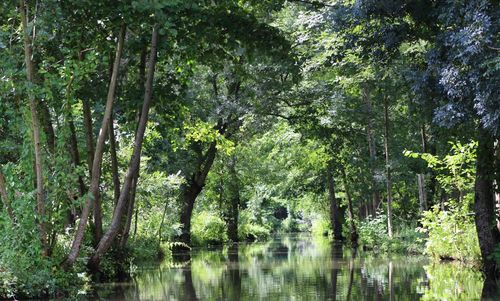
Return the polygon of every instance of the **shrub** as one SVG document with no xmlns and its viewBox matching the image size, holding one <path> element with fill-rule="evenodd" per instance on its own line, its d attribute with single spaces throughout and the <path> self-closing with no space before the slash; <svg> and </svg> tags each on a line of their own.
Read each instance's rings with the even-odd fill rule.
<svg viewBox="0 0 500 301">
<path fill-rule="evenodd" d="M 207 211 L 202 211 L 196 214 L 195 214 L 192 220 L 192 226 L 191 230 L 192 236 L 192 241 L 194 245 L 220 244 L 227 241 L 226 225 L 220 216 L 211 212 Z"/>
<path fill-rule="evenodd" d="M 358 229 L 359 233 L 359 241 L 362 245 L 373 248 L 380 247 L 385 246 L 389 240 L 387 228 L 387 219 L 384 214 L 380 214 L 373 218 L 369 217 L 365 220 L 361 221 Z"/>
<path fill-rule="evenodd" d="M 260 241 L 264 240 L 270 237 L 271 231 L 267 228 L 261 225 L 260 225 L 253 223 L 248 223 L 241 226 L 240 227 L 239 232 L 239 236 L 240 240 L 245 241 L 245 240 L 256 241 L 254 240 Z"/>
<path fill-rule="evenodd" d="M 473 218 L 463 206 L 448 204 L 449 210 L 440 210 L 439 206 L 434 206 L 431 210 L 424 212 L 423 216 L 421 220 L 422 226 L 419 231 L 428 235 L 425 247 L 425 253 L 437 259 L 454 259 L 469 262 L 479 262 L 481 258 L 477 234 Z"/>
<path fill-rule="evenodd" d="M 266 239 L 270 237 L 271 232 L 270 228 L 260 224 L 254 219 L 249 210 L 245 210 L 240 213 L 238 232 L 238 236 L 241 241 L 254 241 L 256 240 L 261 241 Z"/>
<path fill-rule="evenodd" d="M 299 232 L 299 224 L 298 220 L 290 215 L 288 215 L 288 217 L 282 221 L 281 227 L 281 231 L 285 233 L 288 233 Z"/>
<path fill-rule="evenodd" d="M 359 243 L 365 247 L 379 250 L 384 252 L 407 253 L 421 253 L 423 235 L 417 231 L 415 226 L 403 223 L 394 229 L 393 238 L 389 237 L 387 229 L 387 218 L 385 214 L 380 214 L 373 218 L 368 218 L 365 220 L 360 222 L 358 229 L 359 233 Z"/>
</svg>

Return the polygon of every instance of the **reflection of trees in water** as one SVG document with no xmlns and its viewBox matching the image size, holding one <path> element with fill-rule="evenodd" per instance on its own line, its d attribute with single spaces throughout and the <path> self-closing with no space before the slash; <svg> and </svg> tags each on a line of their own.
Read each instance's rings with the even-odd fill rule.
<svg viewBox="0 0 500 301">
<path fill-rule="evenodd" d="M 195 288 L 193 284 L 192 275 L 192 270 L 191 268 L 185 269 L 183 269 L 184 281 L 184 286 L 183 284 L 184 290 L 184 294 L 182 299 L 185 301 L 197 301 L 198 299 L 197 297 Z"/>
<path fill-rule="evenodd" d="M 331 244 L 327 241 L 316 241 L 309 238 L 296 240 L 288 238 L 263 244 L 233 245 L 222 250 L 194 252 L 189 262 L 170 264 L 164 263 L 159 267 L 143 271 L 136 277 L 135 285 L 116 287 L 114 292 L 109 292 L 102 300 L 254 300 L 262 299 L 333 300 L 430 300 L 437 296 L 442 299 L 477 299 L 481 298 L 482 281 L 479 271 L 475 274 L 457 273 L 458 267 L 440 264 L 423 268 L 423 262 L 421 258 L 408 256 L 387 258 L 387 255 L 362 252 L 358 253 L 340 244 Z"/>
<path fill-rule="evenodd" d="M 333 265 L 331 269 L 331 281 L 332 285 L 331 296 L 333 300 L 337 300 L 337 280 L 339 271 L 342 267 L 338 265 L 337 261 L 342 261 L 343 259 L 343 246 L 341 243 L 335 242 L 332 244 L 331 251 L 331 257 L 333 261 Z"/>
</svg>

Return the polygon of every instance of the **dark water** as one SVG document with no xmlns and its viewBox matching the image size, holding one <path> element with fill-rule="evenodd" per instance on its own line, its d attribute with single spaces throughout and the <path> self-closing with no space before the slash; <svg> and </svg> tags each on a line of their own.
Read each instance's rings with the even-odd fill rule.
<svg viewBox="0 0 500 301">
<path fill-rule="evenodd" d="M 140 267 L 130 283 L 103 285 L 98 287 L 90 300 L 286 300 L 480 300 L 483 283 L 480 272 L 454 264 L 446 263 L 432 264 L 425 257 L 415 256 L 391 256 L 369 252 L 354 251 L 347 247 L 302 235 L 281 237 L 266 243 L 245 244 L 213 250 L 193 250 L 190 260 L 169 262 L 149 267 Z"/>
</svg>

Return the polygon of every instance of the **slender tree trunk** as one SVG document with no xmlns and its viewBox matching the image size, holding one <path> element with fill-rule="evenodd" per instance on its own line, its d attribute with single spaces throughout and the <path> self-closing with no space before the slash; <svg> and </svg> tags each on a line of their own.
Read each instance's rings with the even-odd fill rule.
<svg viewBox="0 0 500 301">
<path fill-rule="evenodd" d="M 120 224 L 126 207 L 130 192 L 132 182 L 135 177 L 139 167 L 143 141 L 148 119 L 149 110 L 152 100 L 153 84 L 155 68 L 157 57 L 157 52 L 158 32 L 156 27 L 153 28 L 152 36 L 150 58 L 148 67 L 148 71 L 145 89 L 144 101 L 140 120 L 134 144 L 134 149 L 120 194 L 118 202 L 115 208 L 110 226 L 100 241 L 96 250 L 89 262 L 89 266 L 94 270 L 98 270 L 100 261 L 102 257 L 111 246 L 120 229 Z"/>
<path fill-rule="evenodd" d="M 75 168 L 79 167 L 81 163 L 80 158 L 77 139 L 75 126 L 74 124 L 73 117 L 69 113 L 68 120 L 68 124 L 70 131 L 70 139 L 69 143 L 70 153 L 74 167 Z M 85 186 L 82 176 L 78 175 L 78 182 L 79 186 L 78 187 L 79 195 L 80 197 L 84 196 L 85 193 L 87 189 Z"/>
<path fill-rule="evenodd" d="M 373 133 L 373 109 L 368 88 L 365 84 L 362 91 L 364 101 L 366 106 L 368 115 L 367 122 L 367 137 L 369 149 L 370 159 L 371 172 L 372 176 L 372 202 L 371 206 L 368 206 L 368 211 L 374 216 L 376 215 L 378 206 L 381 202 L 380 193 L 378 189 L 378 185 L 375 179 L 375 165 L 377 161 L 376 147 L 375 140 Z"/>
<path fill-rule="evenodd" d="M 327 171 L 327 177 L 328 193 L 330 208 L 330 217 L 331 225 L 333 232 L 334 239 L 339 240 L 343 240 L 342 233 L 342 226 L 340 213 L 339 206 L 337 202 L 335 191 L 335 185 L 332 168 L 332 164 L 329 164 Z"/>
<path fill-rule="evenodd" d="M 34 149 L 36 181 L 37 216 L 40 239 L 42 246 L 42 252 L 44 256 L 48 255 L 50 246 L 48 242 L 45 203 L 44 198 L 45 196 L 43 178 L 42 148 L 41 144 L 39 119 L 37 111 L 37 104 L 32 86 L 30 88 L 28 93 L 29 95 L 29 104 L 31 116 L 32 130 Z M 28 17 L 29 10 L 24 0 L 20 0 L 20 7 L 24 40 L 24 53 L 26 68 L 27 79 L 30 85 L 34 86 L 34 65 L 32 59 L 32 41 L 30 35 L 28 26 L 29 22 Z"/>
<path fill-rule="evenodd" d="M 125 216 L 125 221 L 124 223 L 120 241 L 119 246 L 122 250 L 126 246 L 130 235 L 130 231 L 134 215 L 135 205 L 135 198 L 138 178 L 136 174 L 136 176 L 132 181 L 129 198 L 127 210 Z M 138 170 L 137 175 L 139 172 Z"/>
<path fill-rule="evenodd" d="M 41 115 L 41 119 L 46 138 L 49 151 L 50 154 L 53 155 L 55 154 L 55 134 L 51 116 L 50 117 L 50 112 L 47 103 L 44 101 L 40 101 L 39 104 L 40 111 Z"/>
<path fill-rule="evenodd" d="M 16 221 L 13 209 L 11 205 L 10 200 L 8 196 L 5 179 L 0 166 L 0 196 L 9 216 L 13 223 L 16 223 Z"/>
<path fill-rule="evenodd" d="M 87 165 L 88 165 L 90 181 L 92 181 L 92 174 L 93 162 L 95 154 L 94 146 L 96 142 L 94 141 L 92 116 L 90 104 L 89 100 L 83 100 L 83 115 L 85 135 L 86 139 L 87 159 Z M 102 235 L 102 224 L 96 226 L 92 220 L 90 222 L 92 227 L 93 241 L 94 246 L 96 246 L 99 240 Z M 100 193 L 99 188 L 94 196 L 94 203 L 100 204 Z M 94 210 L 94 212 L 94 218 L 96 215 Z"/>
<path fill-rule="evenodd" d="M 490 279 L 494 278 L 497 266 L 495 261 L 490 257 L 494 252 L 495 247 L 500 243 L 500 234 L 496 225 L 496 220 L 493 183 L 495 171 L 494 168 L 494 146 L 493 139 L 489 133 L 481 127 L 478 131 L 478 143 L 476 165 L 475 194 L 475 221 L 478 237 L 483 263 L 483 268 L 486 278 Z"/>
<path fill-rule="evenodd" d="M 427 210 L 427 194 L 425 180 L 425 174 L 421 173 L 422 174 L 417 174 L 417 183 L 419 195 L 419 207 L 420 211 L 424 211 Z M 425 154 L 427 151 L 427 142 L 425 128 L 425 124 L 422 124 L 421 130 L 421 134 L 422 150 Z"/>
<path fill-rule="evenodd" d="M 122 25 L 119 36 L 115 59 L 115 63 L 113 67 L 113 72 L 109 86 L 107 100 L 101 129 L 97 140 L 94 157 L 92 161 L 91 184 L 89 190 L 89 196 L 83 209 L 80 217 L 80 221 L 74 238 L 70 252 L 65 262 L 66 267 L 71 267 L 77 259 L 80 250 L 89 216 L 99 191 L 99 186 L 101 171 L 102 158 L 104 150 L 104 144 L 109 126 L 110 119 L 117 85 L 117 81 L 121 57 L 123 50 L 126 29 L 126 25 Z"/>
<path fill-rule="evenodd" d="M 347 176 L 345 170 L 346 169 L 342 166 L 341 165 L 341 170 L 343 181 L 345 191 L 348 203 L 348 211 L 350 222 L 349 220 L 350 236 L 350 240 L 353 245 L 356 245 L 357 243 L 358 236 L 356 226 L 354 222 L 354 214 L 352 200 L 349 188 Z"/>
<path fill-rule="evenodd" d="M 90 104 L 88 100 L 83 100 L 82 104 L 83 108 L 83 117 L 85 134 L 86 140 L 87 158 L 87 162 L 89 173 L 90 178 L 92 178 L 92 169 L 94 156 L 95 152 L 94 149 L 93 126 Z"/>
<path fill-rule="evenodd" d="M 384 96 L 384 103 L 385 129 L 384 140 L 386 171 L 386 178 L 387 200 L 387 211 L 388 233 L 389 237 L 392 238 L 393 234 L 392 211 L 392 186 L 391 173 L 389 151 L 389 126 L 388 103 L 388 98 Z"/>
<path fill-rule="evenodd" d="M 117 154 L 117 146 L 113 123 L 113 114 L 111 114 L 111 121 L 109 124 L 109 134 L 110 148 L 111 166 L 113 183 L 114 191 L 114 203 L 116 207 L 116 203 L 117 204 L 120 192 L 120 187 L 119 172 Z"/>
<path fill-rule="evenodd" d="M 70 130 L 69 148 L 72 162 L 74 171 L 81 165 L 76 133 L 76 131 L 73 119 L 71 112 L 70 112 L 67 117 L 68 126 Z M 71 199 L 69 204 L 70 208 L 67 211 L 67 221 L 69 225 L 75 225 L 76 216 L 80 214 L 78 209 L 74 208 L 72 200 Z M 87 190 L 82 176 L 78 174 L 78 193 L 79 197 L 83 197 Z"/>
<path fill-rule="evenodd" d="M 417 174 L 417 183 L 419 195 L 419 209 L 421 212 L 427 210 L 427 196 L 425 186 L 425 175 L 423 174 Z"/>
<path fill-rule="evenodd" d="M 230 158 L 228 166 L 229 167 L 230 181 L 228 189 L 229 193 L 229 207 L 226 216 L 227 229 L 228 237 L 231 241 L 236 242 L 238 241 L 238 217 L 239 213 L 240 193 L 239 189 L 240 189 L 239 181 L 235 165 L 236 165 L 236 159 L 234 156 Z"/>
<path fill-rule="evenodd" d="M 121 227 L 122 229 L 120 235 L 119 248 L 122 249 L 126 246 L 130 235 L 130 231 L 132 220 L 134 216 L 135 206 L 136 196 L 138 181 L 140 173 L 140 161 L 139 164 L 136 175 L 132 181 L 126 214 L 123 220 L 123 224 Z M 139 71 L 139 84 L 138 86 L 140 91 L 144 90 L 146 79 L 146 66 L 147 48 L 145 45 L 141 51 Z M 136 112 L 136 124 L 139 125 L 140 120 L 141 116 L 141 108 L 139 105 Z M 134 234 L 137 227 L 137 214 L 135 217 Z M 135 130 L 135 135 L 137 135 L 138 126 Z"/>
</svg>

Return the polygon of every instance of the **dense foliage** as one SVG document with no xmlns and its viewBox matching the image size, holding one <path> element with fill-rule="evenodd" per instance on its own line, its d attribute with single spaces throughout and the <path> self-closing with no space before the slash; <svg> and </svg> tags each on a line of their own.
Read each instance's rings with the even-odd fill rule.
<svg viewBox="0 0 500 301">
<path fill-rule="evenodd" d="M 498 39 L 500 12 L 498 1 L 367 0 L 351 1 L 154 0 L 98 1 L 19 0 L 0 3 L 0 298 L 39 297 L 83 294 L 92 282 L 129 276 L 136 262 L 170 256 L 172 252 L 196 246 L 263 240 L 275 233 L 307 232 L 386 252 L 424 252 L 437 259 L 453 259 L 481 264 L 486 281 L 495 278 L 499 266 L 500 234 L 496 207 L 500 204 L 500 68 Z"/>
</svg>

